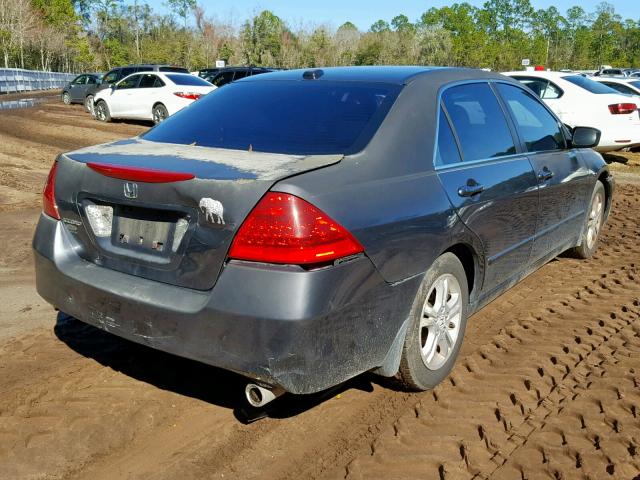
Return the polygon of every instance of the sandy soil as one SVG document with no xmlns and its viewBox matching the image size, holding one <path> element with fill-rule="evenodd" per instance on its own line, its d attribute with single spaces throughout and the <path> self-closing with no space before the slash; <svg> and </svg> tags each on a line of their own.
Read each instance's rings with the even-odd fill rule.
<svg viewBox="0 0 640 480">
<path fill-rule="evenodd" d="M 99 124 L 77 107 L 48 102 L 36 108 L 0 112 L 0 397 L 0 479 L 148 479 L 259 478 L 282 479 L 318 478 L 525 479 L 635 479 L 640 473 L 640 218 L 640 186 L 634 171 L 624 173 L 598 255 L 586 262 L 562 257 L 548 264 L 470 319 L 464 347 L 452 376 L 432 392 L 413 394 L 398 391 L 392 383 L 366 374 L 329 393 L 305 397 L 282 397 L 266 420 L 243 425 L 242 377 L 130 343 L 55 313 L 34 291 L 30 242 L 39 211 L 41 187 L 51 162 L 61 151 L 141 133 L 148 126 L 128 123 Z"/>
</svg>

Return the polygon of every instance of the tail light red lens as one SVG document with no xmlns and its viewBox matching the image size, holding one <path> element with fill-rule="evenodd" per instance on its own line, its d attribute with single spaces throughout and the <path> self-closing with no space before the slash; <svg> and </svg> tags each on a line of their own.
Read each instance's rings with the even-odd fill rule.
<svg viewBox="0 0 640 480">
<path fill-rule="evenodd" d="M 328 262 L 340 258 L 363 252 L 363 247 L 347 230 L 319 209 L 302 199 L 293 195 L 275 192 L 269 192 L 264 196 L 242 224 L 232 243 L 229 256 L 233 259 L 282 264 L 314 264 Z"/>
<path fill-rule="evenodd" d="M 637 105 L 633 103 L 621 103 L 617 104 L 612 104 L 608 106 L 610 113 L 615 115 L 618 114 L 630 114 L 637 110 Z"/>
<path fill-rule="evenodd" d="M 119 179 L 150 183 L 163 183 L 183 181 L 192 179 L 196 176 L 191 173 L 165 171 L 139 167 L 131 167 L 108 164 L 104 164 L 88 162 L 88 167 L 101 174 L 106 176 Z"/>
<path fill-rule="evenodd" d="M 199 99 L 199 98 L 203 95 L 199 93 L 187 92 L 174 92 L 174 95 L 178 96 L 178 97 L 186 99 L 195 100 Z"/>
<path fill-rule="evenodd" d="M 51 168 L 47 178 L 43 192 L 43 212 L 52 218 L 59 220 L 61 219 L 55 199 L 55 180 L 58 166 L 58 162 L 56 161 Z"/>
</svg>

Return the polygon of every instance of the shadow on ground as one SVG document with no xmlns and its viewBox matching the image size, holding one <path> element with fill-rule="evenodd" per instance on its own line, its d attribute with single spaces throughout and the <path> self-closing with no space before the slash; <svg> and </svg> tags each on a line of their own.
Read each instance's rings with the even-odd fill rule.
<svg viewBox="0 0 640 480">
<path fill-rule="evenodd" d="M 157 350 L 127 340 L 93 327 L 63 313 L 59 313 L 54 330 L 55 335 L 71 349 L 84 356 L 95 360 L 104 366 L 161 389 L 201 400 L 219 406 L 233 410 L 235 416 L 241 423 L 249 423 L 266 417 L 282 419 L 291 417 L 313 408 L 340 393 L 352 389 L 367 391 L 373 391 L 372 379 L 370 375 L 361 375 L 347 382 L 325 391 L 308 395 L 296 395 L 286 394 L 261 409 L 252 408 L 247 402 L 244 395 L 244 389 L 249 380 L 241 375 Z"/>
</svg>

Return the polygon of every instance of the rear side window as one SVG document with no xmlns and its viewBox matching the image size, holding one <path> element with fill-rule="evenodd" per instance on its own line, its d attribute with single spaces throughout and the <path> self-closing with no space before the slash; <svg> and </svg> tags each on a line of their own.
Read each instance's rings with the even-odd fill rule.
<svg viewBox="0 0 640 480">
<path fill-rule="evenodd" d="M 170 117 L 142 137 L 147 140 L 180 144 L 302 155 L 321 154 L 349 154 L 362 150 L 373 136 L 399 93 L 401 86 L 378 83 L 314 81 L 305 82 L 291 81 L 257 81 L 232 83 L 202 98 L 185 109 Z"/>
<path fill-rule="evenodd" d="M 251 72 L 239 70 L 241 71 L 236 71 L 234 77 L 234 81 L 237 80 L 244 78 L 250 74 L 250 73 Z"/>
<path fill-rule="evenodd" d="M 636 81 L 634 81 L 628 82 L 635 87 L 640 89 L 640 80 Z"/>
<path fill-rule="evenodd" d="M 115 83 L 118 79 L 119 78 L 118 71 L 111 71 L 103 77 L 103 83 L 110 84 L 111 84 Z"/>
<path fill-rule="evenodd" d="M 514 78 L 529 88 L 539 97 L 543 99 L 556 99 L 561 97 L 564 93 L 558 86 L 546 79 L 534 77 L 519 77 L 517 76 L 512 78 Z"/>
<path fill-rule="evenodd" d="M 447 118 L 442 108 L 440 108 L 436 158 L 435 162 L 437 166 L 449 165 L 461 162 L 460 154 L 457 145 L 456 141 Z"/>
<path fill-rule="evenodd" d="M 139 84 L 139 88 L 153 88 L 157 86 L 156 84 L 158 79 L 159 78 L 155 75 L 149 74 L 143 74 L 145 75 L 141 75 L 140 83 Z"/>
<path fill-rule="evenodd" d="M 94 85 L 98 83 L 98 78 L 97 78 L 94 76 L 87 76 L 87 84 L 89 84 Z"/>
<path fill-rule="evenodd" d="M 514 120 L 519 134 L 526 146 L 527 151 L 534 152 L 556 150 L 565 148 L 564 136 L 557 121 L 538 100 L 524 90 L 513 85 L 497 84 L 497 88 Z"/>
<path fill-rule="evenodd" d="M 569 76 L 563 77 L 563 79 L 584 89 L 592 93 L 597 94 L 605 94 L 618 93 L 617 91 L 608 86 L 603 84 L 579 75 Z"/>
<path fill-rule="evenodd" d="M 223 72 L 214 77 L 211 82 L 214 86 L 220 87 L 226 84 L 231 82 L 233 80 L 234 72 L 232 71 L 226 71 L 228 72 Z"/>
<path fill-rule="evenodd" d="M 635 91 L 631 88 L 625 85 L 609 82 L 600 82 L 610 87 L 611 88 L 616 90 L 621 93 L 631 95 L 638 95 L 639 93 Z"/>
<path fill-rule="evenodd" d="M 201 78 L 194 75 L 186 74 L 167 74 L 166 77 L 170 80 L 176 85 L 195 86 L 211 86 L 211 84 L 205 80 L 201 79 Z"/>
<path fill-rule="evenodd" d="M 460 142 L 464 161 L 470 161 L 493 158 L 516 153 L 515 144 L 503 112 L 491 88 L 484 82 L 451 87 L 445 91 L 442 98 Z"/>
</svg>

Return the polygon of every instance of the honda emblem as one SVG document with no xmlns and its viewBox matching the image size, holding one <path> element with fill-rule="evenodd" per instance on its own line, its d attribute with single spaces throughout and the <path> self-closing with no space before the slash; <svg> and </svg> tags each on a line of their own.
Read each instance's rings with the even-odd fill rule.
<svg viewBox="0 0 640 480">
<path fill-rule="evenodd" d="M 124 185 L 124 196 L 127 198 L 133 199 L 137 198 L 138 194 L 138 186 L 136 183 L 132 182 L 126 182 Z"/>
</svg>

